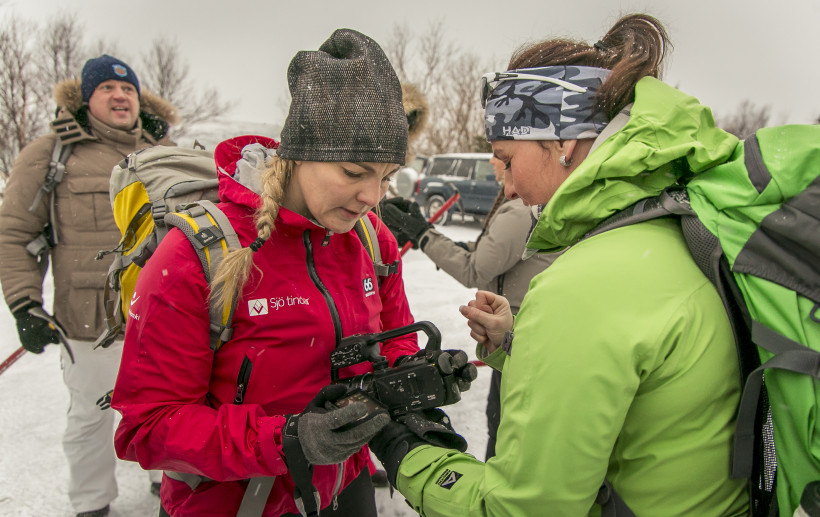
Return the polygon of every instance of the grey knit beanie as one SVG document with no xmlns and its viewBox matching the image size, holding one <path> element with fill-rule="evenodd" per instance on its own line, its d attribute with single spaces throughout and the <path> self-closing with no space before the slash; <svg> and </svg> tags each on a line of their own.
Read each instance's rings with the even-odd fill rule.
<svg viewBox="0 0 820 517">
<path fill-rule="evenodd" d="M 281 133 L 281 142 L 277 152 L 280 157 L 293 160 L 395 163 L 404 165 L 408 134 L 408 124 L 402 101 L 401 85 L 394 70 L 380 46 L 367 36 L 351 29 L 337 29 L 317 51 L 299 51 L 289 65 L 287 76 L 292 99 L 288 115 Z"/>
</svg>

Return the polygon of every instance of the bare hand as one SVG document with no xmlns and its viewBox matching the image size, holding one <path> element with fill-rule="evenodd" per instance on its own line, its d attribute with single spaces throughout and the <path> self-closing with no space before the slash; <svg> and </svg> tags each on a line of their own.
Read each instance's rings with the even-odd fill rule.
<svg viewBox="0 0 820 517">
<path fill-rule="evenodd" d="M 508 300 L 502 296 L 486 291 L 478 290 L 475 299 L 470 301 L 467 305 L 459 308 L 460 312 L 468 321 L 468 326 L 471 330 L 470 335 L 490 353 L 496 350 L 502 342 L 506 332 L 512 330 L 513 324 L 513 317 Z"/>
</svg>

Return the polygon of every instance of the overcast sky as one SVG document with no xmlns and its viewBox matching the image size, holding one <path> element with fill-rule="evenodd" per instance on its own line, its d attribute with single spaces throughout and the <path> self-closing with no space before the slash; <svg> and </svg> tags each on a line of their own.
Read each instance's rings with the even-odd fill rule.
<svg viewBox="0 0 820 517">
<path fill-rule="evenodd" d="M 418 36 L 439 20 L 446 27 L 449 41 L 486 58 L 489 67 L 503 68 L 513 50 L 524 43 L 554 36 L 569 36 L 593 42 L 599 39 L 621 14 L 641 11 L 654 15 L 666 24 L 674 44 L 664 79 L 711 106 L 718 115 L 732 111 L 744 99 L 772 107 L 773 122 L 812 123 L 820 114 L 820 63 L 817 36 L 820 20 L 820 0 L 669 0 L 655 1 L 607 0 L 417 0 L 398 2 L 390 0 L 302 1 L 246 0 L 71 0 L 0 0 L 0 17 L 13 13 L 35 21 L 70 8 L 87 30 L 86 42 L 111 41 L 134 68 L 152 40 L 159 35 L 176 38 L 195 78 L 205 86 L 218 88 L 224 99 L 238 102 L 231 119 L 281 124 L 287 100 L 286 68 L 296 51 L 316 48 L 338 27 L 354 28 L 385 44 L 397 24 L 406 23 Z"/>
</svg>

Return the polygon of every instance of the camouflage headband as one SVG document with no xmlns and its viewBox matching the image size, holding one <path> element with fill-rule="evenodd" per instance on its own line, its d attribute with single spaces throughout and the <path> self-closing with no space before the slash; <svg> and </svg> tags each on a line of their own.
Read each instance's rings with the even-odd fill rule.
<svg viewBox="0 0 820 517">
<path fill-rule="evenodd" d="M 594 111 L 596 101 L 595 97 L 611 70 L 582 66 L 548 66 L 550 67 L 521 69 L 502 73 L 490 73 L 482 77 L 482 100 L 485 104 L 485 127 L 487 140 L 559 140 L 595 138 L 609 123 L 603 113 Z"/>
</svg>

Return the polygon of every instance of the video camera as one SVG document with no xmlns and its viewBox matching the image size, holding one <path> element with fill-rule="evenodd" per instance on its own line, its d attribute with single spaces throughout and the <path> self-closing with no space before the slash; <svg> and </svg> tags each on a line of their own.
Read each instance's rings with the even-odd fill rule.
<svg viewBox="0 0 820 517">
<path fill-rule="evenodd" d="M 381 333 L 353 335 L 342 339 L 341 345 L 330 355 L 332 382 L 344 384 L 349 388 L 348 395 L 334 403 L 339 407 L 355 401 L 366 402 L 373 410 L 381 407 L 386 408 L 392 418 L 410 412 L 453 404 L 461 399 L 460 381 L 472 382 L 477 376 L 476 366 L 469 363 L 460 367 L 453 367 L 451 355 L 440 352 L 441 336 L 439 330 L 429 321 L 421 321 Z M 419 354 L 406 358 L 397 366 L 389 369 L 387 359 L 380 354 L 379 343 L 408 334 L 422 330 L 428 337 L 423 356 Z M 369 361 L 375 371 L 349 378 L 339 379 L 339 369 Z"/>
</svg>

